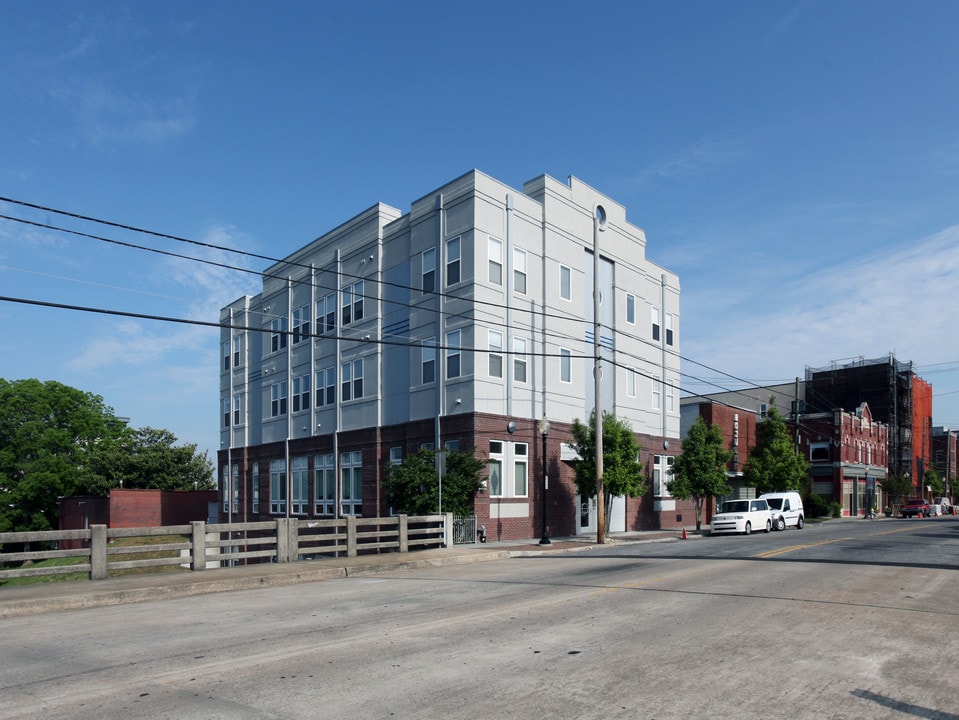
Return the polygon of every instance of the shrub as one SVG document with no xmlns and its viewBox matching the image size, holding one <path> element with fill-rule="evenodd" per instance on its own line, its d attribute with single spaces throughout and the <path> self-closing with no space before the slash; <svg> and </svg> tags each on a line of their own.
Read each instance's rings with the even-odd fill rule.
<svg viewBox="0 0 959 720">
<path fill-rule="evenodd" d="M 806 504 L 807 514 L 811 517 L 822 517 L 827 516 L 831 513 L 830 501 L 824 496 L 816 494 L 811 494 L 807 499 Z"/>
</svg>

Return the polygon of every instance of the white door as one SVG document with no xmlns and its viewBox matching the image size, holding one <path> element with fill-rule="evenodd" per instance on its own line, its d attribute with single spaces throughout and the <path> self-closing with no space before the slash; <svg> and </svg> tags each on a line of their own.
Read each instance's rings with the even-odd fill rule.
<svg viewBox="0 0 959 720">
<path fill-rule="evenodd" d="M 577 517 L 576 521 L 577 535 L 595 533 L 597 516 L 596 509 L 596 498 L 587 498 L 577 495 Z"/>
</svg>

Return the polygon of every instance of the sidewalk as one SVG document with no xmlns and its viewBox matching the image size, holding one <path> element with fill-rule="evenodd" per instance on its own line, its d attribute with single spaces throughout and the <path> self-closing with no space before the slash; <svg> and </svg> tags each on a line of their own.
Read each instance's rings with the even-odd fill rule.
<svg viewBox="0 0 959 720">
<path fill-rule="evenodd" d="M 537 540 L 501 541 L 408 552 L 313 560 L 290 563 L 266 563 L 179 573 L 154 573 L 116 577 L 95 581 L 86 580 L 42 583 L 0 588 L 0 618 L 189 596 L 225 591 L 284 586 L 332 579 L 364 576 L 393 571 L 481 562 L 549 553 L 582 551 L 597 547 L 594 536 L 554 538 L 550 545 L 539 545 Z M 609 534 L 607 544 L 674 541 L 680 539 L 680 531 L 659 531 Z"/>
</svg>

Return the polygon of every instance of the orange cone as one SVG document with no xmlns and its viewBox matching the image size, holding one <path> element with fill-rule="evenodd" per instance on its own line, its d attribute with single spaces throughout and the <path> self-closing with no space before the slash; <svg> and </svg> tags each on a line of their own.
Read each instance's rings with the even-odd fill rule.
<svg viewBox="0 0 959 720">
<path fill-rule="evenodd" d="M 687 534 L 685 528 L 683 528 L 682 531 L 681 538 L 682 540 L 686 540 L 687 538 Z"/>
</svg>

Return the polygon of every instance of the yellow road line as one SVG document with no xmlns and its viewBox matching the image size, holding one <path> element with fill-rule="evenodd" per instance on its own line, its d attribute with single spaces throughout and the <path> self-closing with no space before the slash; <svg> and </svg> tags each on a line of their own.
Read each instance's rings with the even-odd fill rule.
<svg viewBox="0 0 959 720">
<path fill-rule="evenodd" d="M 766 558 L 784 554 L 800 550 L 853 539 L 849 537 L 823 541 L 816 543 L 791 546 L 783 548 L 766 551 L 752 556 L 758 558 Z"/>
</svg>

